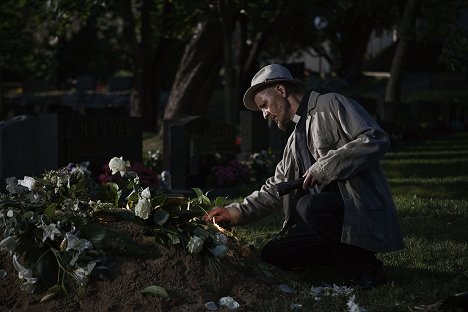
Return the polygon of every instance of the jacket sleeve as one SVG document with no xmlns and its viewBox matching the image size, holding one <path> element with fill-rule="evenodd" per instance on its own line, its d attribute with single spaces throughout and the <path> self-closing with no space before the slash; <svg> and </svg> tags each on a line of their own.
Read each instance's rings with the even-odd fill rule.
<svg viewBox="0 0 468 312">
<path fill-rule="evenodd" d="M 282 208 L 283 201 L 277 194 L 275 185 L 280 182 L 285 181 L 288 172 L 291 168 L 287 165 L 290 163 L 291 151 L 291 147 L 293 140 L 293 136 L 291 135 L 288 140 L 285 150 L 284 149 L 282 160 L 277 164 L 274 175 L 266 180 L 265 184 L 261 187 L 259 191 L 255 191 L 244 199 L 242 203 L 233 203 L 227 206 L 226 206 L 231 216 L 231 225 L 239 225 L 244 224 L 258 220 Z"/>
<path fill-rule="evenodd" d="M 376 165 L 390 146 L 390 142 L 388 136 L 362 106 L 350 99 L 338 94 L 324 95 L 330 98 L 323 104 L 325 113 L 329 118 L 321 118 L 317 121 L 316 128 L 321 130 L 319 132 L 311 130 L 314 137 L 312 144 L 320 156 L 315 163 L 311 166 L 312 174 L 322 183 L 329 183 L 333 181 L 347 179 L 355 175 L 364 170 Z M 325 133 L 332 136 L 332 140 L 327 140 L 322 137 L 321 133 Z M 327 142 L 338 142 L 337 146 L 327 146 Z"/>
</svg>

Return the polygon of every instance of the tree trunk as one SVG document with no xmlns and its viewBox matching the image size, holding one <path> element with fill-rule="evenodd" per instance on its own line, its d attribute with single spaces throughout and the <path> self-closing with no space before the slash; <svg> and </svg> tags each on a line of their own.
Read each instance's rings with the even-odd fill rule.
<svg viewBox="0 0 468 312">
<path fill-rule="evenodd" d="M 225 122 L 234 123 L 238 121 L 238 111 L 236 108 L 238 102 L 236 88 L 234 78 L 234 72 L 232 46 L 233 22 L 236 18 L 232 11 L 224 1 L 220 1 L 218 4 L 218 11 L 222 31 L 223 49 L 223 58 L 224 80 Z"/>
<path fill-rule="evenodd" d="M 219 73 L 222 62 L 222 35 L 219 29 L 219 22 L 206 20 L 199 23 L 195 32 L 190 42 L 186 47 L 183 55 L 171 90 L 166 108 L 165 107 L 164 119 L 177 119 L 189 115 L 205 114 L 207 110 L 210 97 L 215 84 L 219 79 Z"/>
<path fill-rule="evenodd" d="M 151 0 L 144 0 L 141 7 L 141 41 L 140 46 L 142 58 L 141 68 L 140 70 L 141 78 L 139 90 L 140 96 L 139 96 L 142 115 L 141 114 L 143 130 L 148 131 L 155 131 L 157 124 L 157 116 L 158 112 L 157 108 L 159 104 L 159 89 L 155 90 L 154 76 L 153 74 L 155 70 L 154 65 L 154 48 L 152 47 L 151 36 L 151 13 L 153 4 Z"/>
<path fill-rule="evenodd" d="M 341 76 L 346 82 L 349 85 L 356 81 L 360 78 L 364 58 L 367 50 L 367 46 L 374 26 L 369 25 L 369 26 L 359 30 L 359 35 L 355 34 L 346 38 L 348 40 L 343 43 L 341 47 L 341 52 L 342 60 L 340 72 L 341 72 Z"/>
<path fill-rule="evenodd" d="M 383 107 L 380 110 L 380 119 L 385 123 L 393 123 L 393 111 L 395 104 L 400 101 L 404 57 L 409 43 L 412 37 L 411 34 L 412 26 L 414 23 L 416 15 L 416 7 L 419 0 L 408 0 L 405 7 L 404 15 L 399 28 L 399 38 L 396 50 L 392 62 L 390 73 L 390 77 L 387 83 Z"/>
<path fill-rule="evenodd" d="M 375 21 L 366 16 L 362 16 L 363 12 L 358 11 L 353 14 L 354 18 L 351 18 L 344 23 L 340 31 L 341 37 L 341 41 L 338 42 L 339 54 L 340 57 L 337 70 L 340 77 L 344 79 L 349 86 L 360 78 L 363 62 L 367 49 L 368 43 L 375 25 Z"/>
</svg>

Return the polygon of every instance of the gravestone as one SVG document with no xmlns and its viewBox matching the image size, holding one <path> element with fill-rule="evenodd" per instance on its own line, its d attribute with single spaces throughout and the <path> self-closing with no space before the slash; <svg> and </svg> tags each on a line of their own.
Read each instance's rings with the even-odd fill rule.
<svg viewBox="0 0 468 312">
<path fill-rule="evenodd" d="M 165 122 L 164 157 L 164 167 L 171 172 L 172 186 L 174 190 L 181 190 L 193 187 L 201 187 L 205 186 L 207 176 L 210 172 L 210 158 L 219 155 L 234 158 L 238 151 L 235 141 L 236 134 L 234 126 L 218 122 L 205 117 L 197 116 L 191 116 L 178 120 Z"/>
<path fill-rule="evenodd" d="M 268 149 L 269 145 L 269 134 L 268 123 L 263 117 L 261 112 L 247 111 L 245 110 L 240 112 L 240 133 L 241 141 L 240 146 L 241 152 L 238 157 L 242 160 L 248 160 L 251 154 L 259 152 Z"/>
<path fill-rule="evenodd" d="M 6 178 L 11 176 L 22 177 L 26 175 L 39 175 L 46 170 L 55 169 L 65 166 L 69 163 L 75 163 L 90 161 L 90 169 L 96 174 L 100 172 L 103 165 L 107 164 L 112 157 L 122 157 L 131 162 L 142 161 L 142 127 L 139 119 L 120 115 L 100 115 L 100 114 L 85 116 L 74 114 L 42 114 L 37 116 L 23 117 L 18 117 L 11 121 L 5 122 L 0 127 L 0 185 L 3 189 Z"/>
<path fill-rule="evenodd" d="M 91 91 L 95 90 L 96 84 L 96 82 L 93 76 L 89 75 L 83 75 L 77 77 L 76 88 L 78 92 Z"/>
<path fill-rule="evenodd" d="M 108 83 L 108 91 L 112 92 L 115 91 L 127 91 L 132 89 L 132 87 L 133 79 L 130 77 L 126 77 L 117 76 L 109 78 L 107 85 Z"/>
<path fill-rule="evenodd" d="M 39 160 L 35 155 L 37 154 L 39 136 L 37 131 L 38 125 L 37 117 L 22 115 L 13 118 L 7 121 L 0 122 L 0 192 L 4 191 L 5 183 L 5 178 L 13 176 L 22 177 L 26 175 L 31 175 L 37 171 Z"/>
</svg>

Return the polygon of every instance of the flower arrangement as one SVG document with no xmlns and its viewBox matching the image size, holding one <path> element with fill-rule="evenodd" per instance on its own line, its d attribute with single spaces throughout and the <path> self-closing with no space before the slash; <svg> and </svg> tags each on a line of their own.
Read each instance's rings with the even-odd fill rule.
<svg viewBox="0 0 468 312">
<path fill-rule="evenodd" d="M 245 182 L 249 180 L 250 173 L 250 169 L 247 165 L 243 164 L 236 160 L 232 160 L 226 165 L 219 165 L 213 166 L 211 170 L 212 170 L 214 182 L 215 186 L 231 186 Z"/>
<path fill-rule="evenodd" d="M 79 286 L 85 286 L 90 278 L 98 276 L 105 277 L 110 270 L 109 255 L 122 254 L 143 255 L 146 251 L 125 235 L 109 228 L 106 222 L 124 220 L 149 228 L 158 241 L 163 244 L 172 244 L 182 246 L 189 252 L 195 254 L 203 252 L 218 259 L 224 257 L 227 251 L 227 237 L 213 224 L 204 222 L 200 217 L 214 206 L 222 205 L 224 198 L 218 198 L 212 201 L 198 189 L 194 189 L 196 198 L 187 198 L 174 194 L 166 194 L 156 188 L 144 187 L 137 172 L 130 170 L 135 167 L 122 158 L 113 157 L 107 166 L 112 175 L 120 178 L 118 182 L 108 181 L 100 184 L 96 183 L 88 169 L 89 163 L 72 164 L 58 170 L 47 171 L 41 177 L 7 178 L 7 193 L 0 194 L 0 228 L 2 235 L 0 242 L 0 251 L 9 253 L 22 284 L 22 289 L 32 293 L 38 285 L 46 286 L 50 291 L 42 300 L 49 300 L 60 294 L 67 294 L 67 283 L 74 282 Z"/>
</svg>

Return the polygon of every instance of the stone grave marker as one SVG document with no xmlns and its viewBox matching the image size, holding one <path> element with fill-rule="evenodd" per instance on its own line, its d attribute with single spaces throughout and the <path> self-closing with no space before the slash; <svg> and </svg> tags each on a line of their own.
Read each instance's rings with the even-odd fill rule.
<svg viewBox="0 0 468 312">
<path fill-rule="evenodd" d="M 240 146 L 241 152 L 238 157 L 242 160 L 248 160 L 252 153 L 260 152 L 260 151 L 268 149 L 269 145 L 269 135 L 268 122 L 265 120 L 260 112 L 255 112 L 245 110 L 240 112 L 240 133 L 241 141 Z"/>
<path fill-rule="evenodd" d="M 2 193 L 6 184 L 5 179 L 12 176 L 22 177 L 37 172 L 39 160 L 35 155 L 37 155 L 38 141 L 39 137 L 37 132 L 38 124 L 37 118 L 31 116 L 21 115 L 8 120 L 0 122 L 0 189 Z"/>
<path fill-rule="evenodd" d="M 90 169 L 97 174 L 101 171 L 102 166 L 108 163 L 112 157 L 121 157 L 132 162 L 142 161 L 142 127 L 139 118 L 134 118 L 123 115 L 103 115 L 98 114 L 85 116 L 76 114 L 41 114 L 37 116 L 26 117 L 5 123 L 0 128 L 0 185 L 2 189 L 8 176 L 40 175 L 45 170 L 56 169 L 71 163 L 76 163 L 87 161 L 91 163 Z"/>
<path fill-rule="evenodd" d="M 164 149 L 164 167 L 171 172 L 172 186 L 174 190 L 182 190 L 193 187 L 204 187 L 206 182 L 206 177 L 209 173 L 209 161 L 216 153 L 234 158 L 238 151 L 235 142 L 235 128 L 231 125 L 218 122 L 205 117 L 197 116 L 191 116 L 175 121 L 166 121 L 165 130 Z"/>
<path fill-rule="evenodd" d="M 108 91 L 112 92 L 115 91 L 127 91 L 132 89 L 133 80 L 131 77 L 127 77 L 115 76 L 108 79 Z"/>
</svg>

